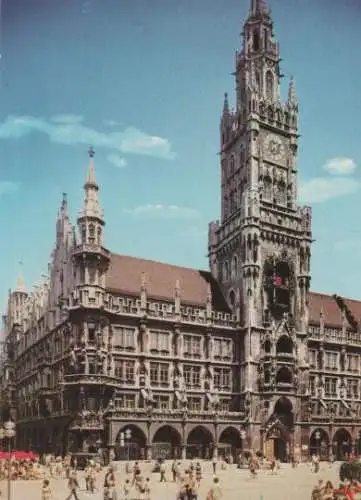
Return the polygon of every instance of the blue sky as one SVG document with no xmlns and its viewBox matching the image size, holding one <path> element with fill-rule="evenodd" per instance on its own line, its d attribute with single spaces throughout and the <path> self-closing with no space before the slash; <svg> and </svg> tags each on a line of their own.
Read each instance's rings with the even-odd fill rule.
<svg viewBox="0 0 361 500">
<path fill-rule="evenodd" d="M 219 121 L 224 92 L 228 91 L 233 104 L 234 51 L 240 47 L 241 24 L 248 11 L 250 0 L 151 0 L 26 0 L 3 0 L 1 45 L 0 130 L 0 222 L 4 234 L 0 241 L 0 305 L 4 305 L 7 289 L 14 286 L 21 259 L 27 285 L 38 279 L 47 267 L 55 236 L 55 219 L 63 191 L 67 191 L 73 220 L 82 204 L 82 189 L 88 161 L 87 148 L 92 143 L 96 151 L 95 163 L 107 225 L 105 245 L 113 251 L 199 268 L 207 268 L 207 222 L 219 216 L 220 201 L 218 153 L 219 141 Z M 270 0 L 277 38 L 280 42 L 283 73 L 295 76 L 301 114 L 299 160 L 302 198 L 313 205 L 313 225 L 312 290 L 361 297 L 361 225 L 359 215 L 361 211 L 360 171 L 361 151 L 359 120 L 361 105 L 359 50 L 361 39 L 359 28 L 361 11 L 357 0 L 340 2 L 325 0 Z"/>
</svg>

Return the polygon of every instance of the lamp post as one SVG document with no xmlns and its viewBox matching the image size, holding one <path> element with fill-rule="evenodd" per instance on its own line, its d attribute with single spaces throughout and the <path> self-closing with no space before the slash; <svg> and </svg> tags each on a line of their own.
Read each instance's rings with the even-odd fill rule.
<svg viewBox="0 0 361 500">
<path fill-rule="evenodd" d="M 15 427 L 15 423 L 10 420 L 3 424 L 3 427 L 0 428 L 0 440 L 7 439 L 8 449 L 7 448 L 8 454 L 8 463 L 7 494 L 7 500 L 11 500 L 11 453 L 12 449 L 11 444 L 11 440 L 15 437 L 16 433 Z"/>
<path fill-rule="evenodd" d="M 246 432 L 245 430 L 241 430 L 240 434 L 242 449 L 242 454 L 244 450 L 244 441 L 246 438 Z"/>
<path fill-rule="evenodd" d="M 317 445 L 317 453 L 319 457 L 320 455 L 320 441 L 321 435 L 320 431 L 316 431 L 315 436 L 316 441 Z"/>
<path fill-rule="evenodd" d="M 132 436 L 132 432 L 130 428 L 126 429 L 124 433 L 125 439 L 127 442 L 127 460 L 129 463 L 130 457 L 130 441 Z"/>
</svg>

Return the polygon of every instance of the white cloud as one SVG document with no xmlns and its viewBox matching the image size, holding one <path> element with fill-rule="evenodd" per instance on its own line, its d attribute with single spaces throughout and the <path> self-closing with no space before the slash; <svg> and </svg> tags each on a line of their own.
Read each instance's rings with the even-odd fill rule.
<svg viewBox="0 0 361 500">
<path fill-rule="evenodd" d="M 17 192 L 19 188 L 19 186 L 17 183 L 10 181 L 0 181 L 0 197 L 7 194 L 11 194 Z"/>
<path fill-rule="evenodd" d="M 111 127 L 117 126 L 118 124 L 118 122 L 114 120 L 104 120 L 104 125 Z"/>
<path fill-rule="evenodd" d="M 133 209 L 124 209 L 123 211 L 137 217 L 153 217 L 168 218 L 187 219 L 191 219 L 198 218 L 200 215 L 198 211 L 194 209 L 186 207 L 182 207 L 174 205 L 152 204 L 137 206 Z"/>
<path fill-rule="evenodd" d="M 127 165 L 127 161 L 122 157 L 119 156 L 115 154 L 112 154 L 107 156 L 107 160 L 116 167 L 118 168 L 122 168 L 126 166 Z"/>
<path fill-rule="evenodd" d="M 331 174 L 338 175 L 349 175 L 353 173 L 356 169 L 356 164 L 354 160 L 350 158 L 344 157 L 337 157 L 339 158 L 334 158 L 327 161 L 325 165 L 323 166 L 324 170 L 325 170 Z"/>
<path fill-rule="evenodd" d="M 335 198 L 354 193 L 360 188 L 360 184 L 357 180 L 350 178 L 335 177 L 331 178 L 323 177 L 319 177 L 307 181 L 301 182 L 300 189 L 300 198 L 303 203 L 322 203 Z"/>
<path fill-rule="evenodd" d="M 91 145 L 97 148 L 105 148 L 117 151 L 122 153 L 146 155 L 166 159 L 174 159 L 175 155 L 168 140 L 157 136 L 152 136 L 133 128 L 128 128 L 120 132 L 116 131 L 107 133 L 99 132 L 97 130 L 87 127 L 78 121 L 59 122 L 57 123 L 30 116 L 10 116 L 2 123 L 0 123 L 0 139 L 14 138 L 15 139 L 21 138 L 35 132 L 45 133 L 51 142 L 70 145 L 78 144 Z"/>
<path fill-rule="evenodd" d="M 83 116 L 79 115 L 67 114 L 60 114 L 52 117 L 51 120 L 52 121 L 56 123 L 68 124 L 79 123 L 83 121 L 84 120 Z"/>
</svg>

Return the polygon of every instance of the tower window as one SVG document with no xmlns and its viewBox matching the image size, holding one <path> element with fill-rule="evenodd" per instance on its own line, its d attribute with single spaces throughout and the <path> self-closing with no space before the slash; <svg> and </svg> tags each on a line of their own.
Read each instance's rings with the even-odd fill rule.
<svg viewBox="0 0 361 500">
<path fill-rule="evenodd" d="M 232 307 L 235 305 L 235 293 L 232 289 L 229 294 L 229 302 Z"/>
<path fill-rule="evenodd" d="M 97 234 L 97 243 L 100 244 L 103 242 L 101 240 L 102 236 L 102 231 L 101 227 L 98 227 Z"/>
<path fill-rule="evenodd" d="M 94 244 L 95 242 L 95 228 L 94 224 L 90 224 L 89 227 L 89 242 L 90 244 Z"/>
<path fill-rule="evenodd" d="M 258 51 L 260 47 L 260 40 L 258 31 L 255 31 L 253 34 L 253 49 L 254 51 Z"/>
<path fill-rule="evenodd" d="M 274 97 L 274 79 L 273 75 L 271 71 L 267 71 L 266 76 L 266 96 L 268 100 L 273 101 Z"/>
</svg>

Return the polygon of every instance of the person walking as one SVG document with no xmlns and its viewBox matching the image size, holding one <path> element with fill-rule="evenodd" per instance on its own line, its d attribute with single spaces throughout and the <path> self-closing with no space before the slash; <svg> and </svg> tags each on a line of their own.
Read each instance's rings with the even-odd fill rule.
<svg viewBox="0 0 361 500">
<path fill-rule="evenodd" d="M 68 482 L 68 485 L 70 492 L 66 500 L 70 500 L 74 497 L 74 500 L 79 500 L 79 498 L 77 494 L 77 489 L 79 488 L 79 484 L 77 478 L 76 472 L 74 469 L 70 475 Z"/>
</svg>

